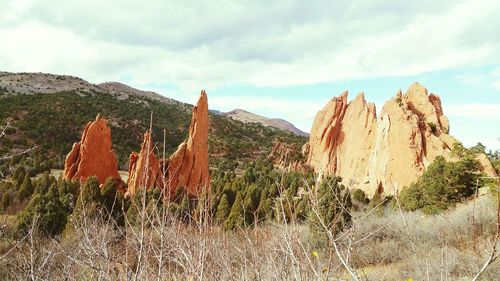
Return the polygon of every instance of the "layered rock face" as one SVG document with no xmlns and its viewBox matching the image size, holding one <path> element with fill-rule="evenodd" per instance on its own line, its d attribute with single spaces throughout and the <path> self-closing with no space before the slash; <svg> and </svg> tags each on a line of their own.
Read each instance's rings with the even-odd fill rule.
<svg viewBox="0 0 500 281">
<path fill-rule="evenodd" d="M 190 196 L 196 196 L 204 188 L 208 189 L 210 181 L 209 177 L 208 156 L 208 133 L 209 129 L 208 106 L 208 99 L 205 91 L 202 91 L 199 99 L 192 111 L 192 118 L 189 130 L 189 135 L 187 140 L 179 145 L 178 150 L 169 158 L 167 168 L 167 179 L 166 183 L 171 194 L 175 193 L 178 188 L 184 188 Z"/>
<path fill-rule="evenodd" d="M 448 156 L 456 140 L 448 134 L 449 130 L 449 121 L 443 114 L 440 98 L 434 94 L 429 95 L 426 88 L 415 82 L 404 95 L 400 92 L 391 100 L 384 105 L 379 117 L 377 119 L 375 105 L 366 102 L 363 93 L 347 104 L 347 92 L 343 93 L 340 97 L 334 98 L 317 115 L 311 132 L 307 163 L 321 176 L 336 175 L 342 177 L 344 183 L 351 187 L 360 188 L 372 196 L 376 191 L 388 194 L 392 193 L 414 182 L 424 171 L 427 166 L 439 155 Z"/>
<path fill-rule="evenodd" d="M 107 178 L 112 178 L 121 181 L 118 172 L 118 165 L 115 153 L 112 148 L 111 135 L 111 130 L 107 125 L 106 120 L 102 118 L 98 115 L 95 121 L 90 122 L 86 125 L 80 142 L 74 144 L 71 150 L 65 160 L 65 165 L 63 175 L 63 179 L 77 179 L 84 181 L 89 177 L 96 176 L 100 183 L 103 184 Z"/>
<path fill-rule="evenodd" d="M 132 196 L 141 188 L 148 188 L 153 187 L 163 189 L 165 196 L 172 196 L 179 188 L 183 188 L 189 196 L 197 196 L 204 188 L 208 189 L 210 185 L 208 159 L 208 132 L 209 128 L 208 101 L 205 91 L 202 91 L 197 105 L 193 108 L 191 124 L 190 125 L 188 139 L 179 145 L 178 150 L 168 158 L 159 160 L 152 151 L 151 136 L 148 132 L 144 135 L 144 140 L 139 153 L 134 152 L 130 156 L 128 189 L 127 194 Z"/>
<path fill-rule="evenodd" d="M 341 138 L 342 130 L 342 122 L 348 105 L 347 101 L 348 93 L 344 92 L 340 97 L 334 97 L 316 116 L 311 131 L 309 144 L 307 148 L 308 152 L 307 163 L 314 168 L 322 175 L 323 173 L 327 175 L 334 174 L 337 170 L 337 148 L 342 140 Z"/>
<path fill-rule="evenodd" d="M 150 188 L 151 187 L 158 187 L 163 188 L 163 175 L 160 162 L 154 153 L 150 132 L 146 132 L 144 135 L 144 140 L 141 146 L 140 153 L 132 152 L 129 159 L 129 173 L 127 194 L 132 195 L 136 193 L 136 191 L 142 187 Z"/>
</svg>

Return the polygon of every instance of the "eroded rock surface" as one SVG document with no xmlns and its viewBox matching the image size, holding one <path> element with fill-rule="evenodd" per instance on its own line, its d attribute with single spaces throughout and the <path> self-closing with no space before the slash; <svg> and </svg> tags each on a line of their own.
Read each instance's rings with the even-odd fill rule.
<svg viewBox="0 0 500 281">
<path fill-rule="evenodd" d="M 274 164 L 283 169 L 286 169 L 290 171 L 305 171 L 305 168 L 303 164 L 301 147 L 300 149 L 296 144 L 288 144 L 278 140 L 273 142 L 273 147 L 268 157 Z"/>
<path fill-rule="evenodd" d="M 209 127 L 208 102 L 206 93 L 203 90 L 197 104 L 192 111 L 192 117 L 187 140 L 180 144 L 176 152 L 167 159 L 158 160 L 152 149 L 151 136 L 148 132 L 145 133 L 144 140 L 139 153 L 135 152 L 130 155 L 128 191 L 128 195 L 132 196 L 141 188 L 149 188 L 153 187 L 163 189 L 165 197 L 173 196 L 180 187 L 190 196 L 196 196 L 204 189 L 208 189 L 210 183 L 208 161 L 208 133 Z"/>
<path fill-rule="evenodd" d="M 438 156 L 442 155 L 448 158 L 456 139 L 449 135 L 449 120 L 444 116 L 440 98 L 433 94 L 428 94 L 427 89 L 418 83 L 413 83 L 404 95 L 399 91 L 396 96 L 385 104 L 377 119 L 375 105 L 365 101 L 364 95 L 360 94 L 357 98 L 347 104 L 347 91 L 339 97 L 333 98 L 317 115 L 312 129 L 309 143 L 306 147 L 308 158 L 307 163 L 321 176 L 336 175 L 342 177 L 344 183 L 352 187 L 361 188 L 371 196 L 377 191 L 388 194 L 392 193 L 412 183 L 424 172 L 426 167 Z"/>
<path fill-rule="evenodd" d="M 90 122 L 86 125 L 80 142 L 74 144 L 71 151 L 68 154 L 65 160 L 65 165 L 63 175 L 63 179 L 77 179 L 83 181 L 92 176 L 96 176 L 100 183 L 102 184 L 109 178 L 120 180 L 116 155 L 112 148 L 111 131 L 107 124 L 106 120 L 102 118 L 98 115 L 95 121 Z"/>
<path fill-rule="evenodd" d="M 154 146 L 152 142 L 150 132 L 146 132 L 144 135 L 144 139 L 141 148 L 140 152 L 134 152 L 130 155 L 129 162 L 129 173 L 127 195 L 133 196 L 139 189 L 144 187 L 148 188 L 157 187 L 163 189 L 163 175 L 160 163 L 153 150 Z"/>
<path fill-rule="evenodd" d="M 199 99 L 192 111 L 192 118 L 189 130 L 188 139 L 179 145 L 178 150 L 169 158 L 167 168 L 166 181 L 169 191 L 173 194 L 179 188 L 184 188 L 190 196 L 195 196 L 205 188 L 208 189 L 210 181 L 209 177 L 208 156 L 208 133 L 209 129 L 208 102 L 206 92 L 202 91 Z"/>
</svg>

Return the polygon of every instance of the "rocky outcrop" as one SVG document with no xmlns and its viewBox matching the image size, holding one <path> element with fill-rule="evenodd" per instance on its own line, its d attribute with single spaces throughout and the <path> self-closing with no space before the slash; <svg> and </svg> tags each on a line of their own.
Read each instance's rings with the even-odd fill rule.
<svg viewBox="0 0 500 281">
<path fill-rule="evenodd" d="M 133 196 L 140 188 L 147 187 L 145 188 L 158 187 L 163 189 L 163 175 L 160 163 L 153 150 L 154 146 L 152 143 L 150 131 L 144 134 L 144 138 L 140 152 L 134 152 L 130 155 L 129 162 L 129 173 L 127 195 Z"/>
<path fill-rule="evenodd" d="M 456 140 L 448 134 L 449 130 L 449 121 L 444 115 L 439 96 L 428 93 L 422 85 L 415 83 L 409 87 L 408 91 L 403 95 L 400 90 L 396 96 L 385 104 L 377 119 L 375 105 L 366 102 L 363 93 L 347 104 L 347 92 L 336 98 L 332 99 L 316 117 L 311 133 L 308 149 L 308 156 L 307 163 L 321 176 L 336 175 L 342 177 L 344 183 L 351 187 L 361 188 L 370 195 L 374 194 L 377 190 L 384 193 L 391 193 L 414 182 L 424 171 L 427 166 L 439 155 L 448 156 Z"/>
<path fill-rule="evenodd" d="M 100 183 L 103 184 L 107 178 L 112 178 L 121 181 L 118 172 L 118 165 L 115 153 L 112 148 L 111 135 L 111 131 L 107 124 L 106 120 L 102 118 L 99 114 L 94 121 L 90 122 L 86 125 L 80 142 L 74 144 L 71 151 L 68 154 L 65 160 L 65 165 L 63 173 L 63 179 L 77 179 L 84 182 L 88 177 L 96 176 Z"/>
<path fill-rule="evenodd" d="M 476 159 L 480 164 L 483 169 L 483 172 L 489 177 L 495 177 L 499 176 L 499 175 L 486 155 L 482 153 L 479 153 L 476 157 Z"/>
<path fill-rule="evenodd" d="M 294 143 L 290 144 L 278 140 L 274 140 L 273 147 L 267 158 L 272 161 L 275 165 L 281 168 L 293 171 L 304 171 L 305 169 L 302 157 L 301 149 Z"/>
<path fill-rule="evenodd" d="M 337 148 L 342 141 L 342 123 L 348 103 L 347 102 L 348 93 L 344 92 L 340 97 L 334 97 L 316 116 L 311 131 L 309 144 L 307 148 L 308 152 L 307 163 L 321 174 L 334 174 L 337 170 Z"/>
<path fill-rule="evenodd" d="M 209 177 L 208 158 L 208 132 L 209 128 L 208 103 L 206 92 L 202 91 L 196 106 L 192 109 L 192 118 L 189 130 L 188 139 L 179 145 L 177 150 L 168 160 L 166 179 L 167 187 L 171 194 L 175 193 L 178 188 L 184 188 L 190 196 L 196 196 L 204 188 L 208 189 L 210 181 Z"/>
<path fill-rule="evenodd" d="M 196 196 L 205 188 L 209 189 L 208 146 L 208 132 L 209 128 L 208 105 L 207 94 L 203 90 L 197 104 L 192 111 L 192 117 L 187 140 L 180 144 L 176 152 L 167 159 L 158 160 L 153 151 L 152 146 L 151 136 L 147 131 L 144 136 L 144 140 L 139 153 L 135 152 L 130 155 L 129 168 L 128 195 L 132 196 L 141 188 L 149 188 L 153 187 L 163 189 L 165 197 L 173 196 L 179 188 L 184 189 L 189 196 Z"/>
</svg>

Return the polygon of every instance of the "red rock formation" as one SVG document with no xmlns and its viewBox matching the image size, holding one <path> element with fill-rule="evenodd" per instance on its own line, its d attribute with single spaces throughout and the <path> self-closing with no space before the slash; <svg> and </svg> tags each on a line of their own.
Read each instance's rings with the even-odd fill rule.
<svg viewBox="0 0 500 281">
<path fill-rule="evenodd" d="M 449 135 L 449 120 L 444 116 L 440 98 L 432 94 L 428 94 L 427 89 L 415 82 L 404 95 L 399 91 L 396 96 L 385 104 L 377 120 L 374 104 L 366 103 L 363 93 L 347 105 L 347 92 L 343 93 L 340 97 L 332 99 L 316 117 L 311 133 L 309 144 L 303 148 L 309 151 L 307 163 L 321 176 L 326 175 L 337 175 L 342 177 L 344 183 L 351 187 L 361 188 L 370 195 L 374 194 L 377 189 L 381 189 L 385 193 L 391 193 L 413 182 L 424 172 L 426 167 L 438 156 L 443 155 L 448 159 L 456 139 Z"/>
<path fill-rule="evenodd" d="M 146 132 L 144 135 L 144 140 L 139 153 L 134 152 L 130 155 L 129 166 L 129 178 L 127 195 L 132 196 L 141 188 L 160 188 L 165 191 L 165 197 L 173 196 L 178 188 L 183 188 L 189 196 L 197 196 L 203 188 L 209 188 L 208 149 L 208 131 L 209 127 L 208 110 L 208 102 L 206 92 L 202 91 L 199 101 L 192 111 L 192 119 L 187 140 L 180 144 L 176 152 L 168 159 L 158 160 L 152 149 L 150 133 Z"/>
<path fill-rule="evenodd" d="M 278 141 L 274 141 L 272 150 L 268 157 L 274 164 L 284 169 L 296 171 L 304 171 L 305 169 L 301 160 L 300 159 L 302 155 L 301 151 L 296 144 L 288 144 L 277 140 Z"/>
<path fill-rule="evenodd" d="M 309 152 L 307 160 L 307 163 L 318 170 L 320 174 L 335 174 L 337 167 L 336 149 L 339 143 L 341 135 L 341 127 L 343 118 L 347 108 L 347 99 L 348 93 L 344 92 L 339 98 L 335 97 L 316 115 L 311 132 L 310 137 L 309 145 L 307 149 Z"/>
<path fill-rule="evenodd" d="M 117 180 L 121 180 L 118 171 L 118 165 L 115 153 L 112 148 L 111 135 L 110 129 L 107 125 L 106 120 L 101 118 L 99 114 L 94 122 L 90 122 L 86 125 L 80 142 L 73 145 L 72 149 L 68 154 L 66 158 L 63 174 L 63 179 L 78 179 L 84 182 L 88 177 L 95 176 L 102 185 L 106 179 L 110 177 Z"/>
<path fill-rule="evenodd" d="M 370 153 L 373 147 L 373 143 L 376 123 L 376 109 L 374 103 L 367 103 L 362 92 L 355 99 L 350 102 L 343 119 L 342 124 L 342 130 L 340 136 L 336 155 L 337 159 L 337 166 L 336 173 L 342 176 L 347 184 L 359 184 L 366 181 L 366 164 L 370 157 Z"/>
<path fill-rule="evenodd" d="M 129 162 L 129 173 L 127 195 L 132 196 L 141 188 L 145 188 L 158 187 L 163 189 L 163 180 L 160 163 L 153 150 L 153 146 L 150 133 L 146 132 L 144 135 L 144 139 L 139 153 L 134 152 L 130 155 Z"/>
<path fill-rule="evenodd" d="M 190 196 L 195 196 L 204 188 L 209 188 L 210 178 L 209 180 L 208 157 L 208 132 L 209 128 L 208 107 L 208 102 L 206 93 L 202 90 L 198 103 L 193 109 L 192 114 L 192 118 L 189 130 L 189 135 L 187 140 L 179 145 L 178 150 L 169 158 L 166 179 L 168 189 L 172 195 L 179 188 L 184 188 Z"/>
</svg>

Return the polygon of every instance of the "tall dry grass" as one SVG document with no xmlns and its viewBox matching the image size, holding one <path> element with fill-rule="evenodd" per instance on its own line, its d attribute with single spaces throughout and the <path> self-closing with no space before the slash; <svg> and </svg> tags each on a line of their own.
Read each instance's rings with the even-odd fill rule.
<svg viewBox="0 0 500 281">
<path fill-rule="evenodd" d="M 480 197 L 475 207 L 476 223 L 478 232 L 476 251 L 472 248 L 471 204 L 458 207 L 454 210 L 438 216 L 425 216 L 419 212 L 403 213 L 386 207 L 384 215 L 378 212 L 357 212 L 352 226 L 343 233 L 331 238 L 328 245 L 319 245 L 313 241 L 306 225 L 291 223 L 270 223 L 251 228 L 228 232 L 201 219 L 189 224 L 180 221 L 166 211 L 144 212 L 144 226 L 128 224 L 124 227 L 118 227 L 104 212 L 99 219 L 89 219 L 84 215 L 70 221 L 71 226 L 61 237 L 45 238 L 37 232 L 36 222 L 26 237 L 19 241 L 3 236 L 0 257 L 0 280 L 405 280 L 410 277 L 414 280 L 471 280 L 480 270 L 490 253 L 496 232 L 496 203 L 491 195 Z M 484 271 L 481 280 L 496 280 L 500 274 L 500 264 L 494 263 Z"/>
</svg>

